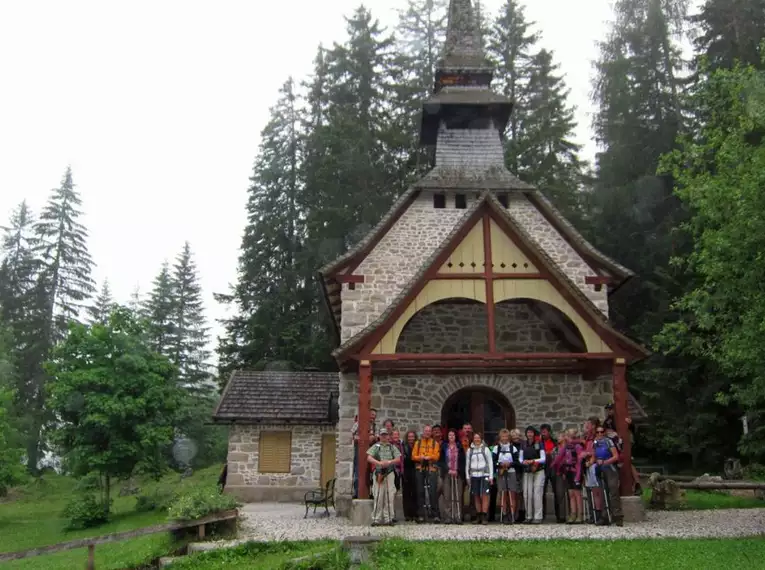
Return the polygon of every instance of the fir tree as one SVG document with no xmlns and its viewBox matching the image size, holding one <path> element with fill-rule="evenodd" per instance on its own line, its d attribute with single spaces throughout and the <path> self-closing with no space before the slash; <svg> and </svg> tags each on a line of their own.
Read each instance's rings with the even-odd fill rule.
<svg viewBox="0 0 765 570">
<path fill-rule="evenodd" d="M 35 255 L 37 244 L 33 230 L 34 222 L 32 213 L 24 200 L 13 212 L 8 226 L 2 228 L 4 233 L 0 247 L 2 254 L 2 263 L 0 263 L 0 317 L 13 328 L 26 320 L 30 292 L 34 289 L 38 268 L 38 264 Z"/>
<path fill-rule="evenodd" d="M 762 43 L 765 38 L 765 0 L 706 0 L 703 5 L 699 14 L 692 17 L 691 21 L 696 24 L 700 32 L 694 42 L 697 55 L 697 65 L 701 57 L 706 58 L 709 69 L 732 68 L 736 61 L 760 69 L 764 69 Z"/>
<path fill-rule="evenodd" d="M 173 313 L 174 309 L 173 288 L 169 265 L 166 260 L 162 265 L 159 273 L 153 281 L 153 287 L 143 306 L 144 317 L 149 321 L 147 332 L 152 350 L 166 356 L 170 356 L 170 350 L 174 332 L 173 325 Z"/>
<path fill-rule="evenodd" d="M 202 293 L 196 268 L 189 243 L 185 242 L 183 249 L 178 256 L 172 270 L 172 275 L 170 283 L 172 291 L 172 307 L 170 315 L 172 330 L 168 344 L 169 356 L 177 367 L 179 384 L 185 388 L 197 390 L 203 389 L 210 376 L 208 363 L 209 355 L 207 348 L 209 336 L 203 311 Z"/>
<path fill-rule="evenodd" d="M 112 311 L 116 305 L 111 293 L 108 280 L 104 280 L 100 291 L 92 306 L 87 309 L 90 316 L 89 324 L 106 324 Z"/>
</svg>

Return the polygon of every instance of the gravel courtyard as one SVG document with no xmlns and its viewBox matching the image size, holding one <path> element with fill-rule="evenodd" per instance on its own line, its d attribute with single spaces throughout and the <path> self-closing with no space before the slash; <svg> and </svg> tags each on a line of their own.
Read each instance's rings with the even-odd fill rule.
<svg viewBox="0 0 765 570">
<path fill-rule="evenodd" d="M 336 518 L 333 513 L 329 518 L 310 515 L 303 520 L 304 507 L 296 504 L 260 503 L 245 505 L 241 510 L 245 518 L 238 542 L 249 540 L 291 540 L 340 539 L 346 536 L 373 535 L 387 537 L 399 537 L 414 540 L 445 539 L 458 540 L 493 539 L 556 539 L 560 538 L 617 539 L 661 538 L 714 538 L 765 535 L 765 509 L 741 509 L 674 512 L 649 512 L 647 522 L 626 524 L 622 527 L 596 527 L 592 525 L 564 525 L 558 524 L 502 526 L 490 524 L 486 526 L 467 524 L 461 526 L 403 523 L 393 527 L 353 527 L 346 519 Z"/>
</svg>

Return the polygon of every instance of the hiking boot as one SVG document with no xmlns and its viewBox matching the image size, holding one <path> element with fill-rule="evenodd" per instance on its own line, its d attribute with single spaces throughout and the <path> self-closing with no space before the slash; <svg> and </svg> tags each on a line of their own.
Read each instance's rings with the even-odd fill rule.
<svg viewBox="0 0 765 570">
<path fill-rule="evenodd" d="M 484 525 L 488 525 L 488 518 L 486 514 L 484 513 L 482 516 L 481 520 L 481 524 Z"/>
<path fill-rule="evenodd" d="M 421 524 L 425 522 L 425 519 L 422 517 L 418 517 L 416 520 L 417 524 Z"/>
<path fill-rule="evenodd" d="M 532 524 L 542 524 L 543 521 L 540 519 L 538 520 L 534 520 L 533 519 Z"/>
<path fill-rule="evenodd" d="M 614 524 L 618 527 L 623 527 L 623 520 L 621 519 L 616 519 Z"/>
<path fill-rule="evenodd" d="M 439 524 L 441 522 L 439 517 L 435 517 L 432 519 L 432 523 L 437 524 Z"/>
</svg>

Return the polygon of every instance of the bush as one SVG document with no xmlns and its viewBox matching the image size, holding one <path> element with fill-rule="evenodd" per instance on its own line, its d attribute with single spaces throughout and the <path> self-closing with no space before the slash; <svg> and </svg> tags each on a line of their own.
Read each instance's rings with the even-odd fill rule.
<svg viewBox="0 0 765 570">
<path fill-rule="evenodd" d="M 215 486 L 204 486 L 180 496 L 173 501 L 168 510 L 168 515 L 171 520 L 194 520 L 212 513 L 234 509 L 240 505 L 235 498 L 230 495 L 220 493 L 219 489 Z"/>
<path fill-rule="evenodd" d="M 753 463 L 743 468 L 744 478 L 749 480 L 756 481 L 765 481 L 765 465 L 757 463 Z"/>
<path fill-rule="evenodd" d="M 95 495 L 89 494 L 84 495 L 77 495 L 68 503 L 64 511 L 64 515 L 69 521 L 66 528 L 69 530 L 90 528 L 101 525 L 108 521 L 111 504 L 106 507 Z"/>
<path fill-rule="evenodd" d="M 147 495 L 141 495 L 136 497 L 136 501 L 135 510 L 138 512 L 148 512 L 168 509 L 175 500 L 176 496 L 173 492 L 165 490 L 158 489 Z"/>
<path fill-rule="evenodd" d="M 91 472 L 78 480 L 73 490 L 78 493 L 84 493 L 101 489 L 101 481 L 98 473 Z"/>
</svg>

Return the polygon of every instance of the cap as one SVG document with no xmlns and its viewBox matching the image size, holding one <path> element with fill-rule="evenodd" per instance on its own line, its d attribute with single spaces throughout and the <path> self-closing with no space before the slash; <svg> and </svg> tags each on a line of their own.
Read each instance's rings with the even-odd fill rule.
<svg viewBox="0 0 765 570">
<path fill-rule="evenodd" d="M 389 435 L 388 430 L 386 428 L 382 428 L 379 432 L 379 435 Z"/>
<path fill-rule="evenodd" d="M 613 409 L 614 407 L 614 406 L 613 402 L 610 402 L 604 406 L 604 409 Z"/>
</svg>

